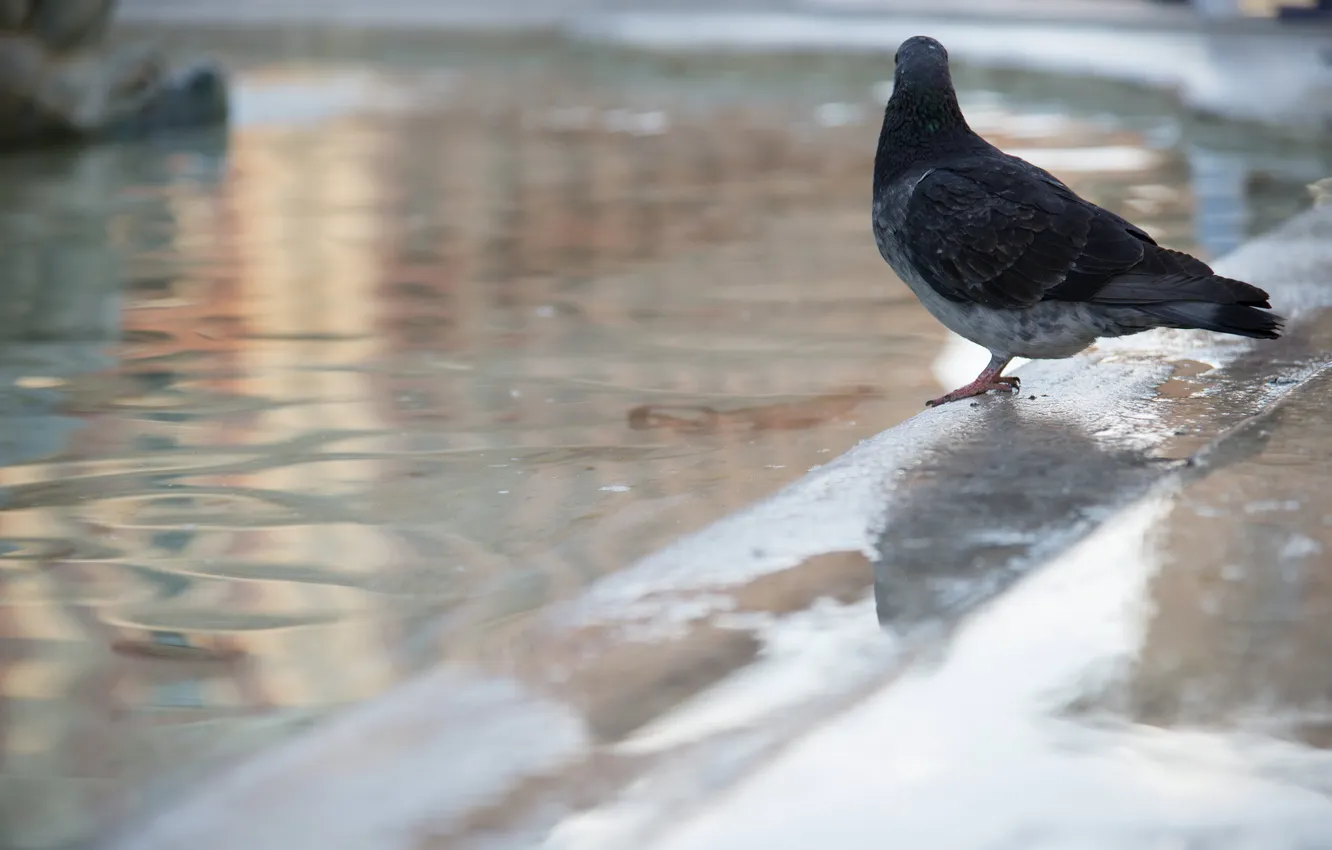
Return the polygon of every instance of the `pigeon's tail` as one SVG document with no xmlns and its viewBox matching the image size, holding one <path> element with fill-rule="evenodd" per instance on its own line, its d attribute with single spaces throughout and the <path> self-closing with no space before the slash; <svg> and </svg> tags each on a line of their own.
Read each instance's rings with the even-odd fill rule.
<svg viewBox="0 0 1332 850">
<path fill-rule="evenodd" d="M 1168 327 L 1200 329 L 1259 339 L 1275 339 L 1281 336 L 1284 320 L 1281 316 L 1256 307 L 1240 304 L 1222 304 L 1197 301 L 1177 301 L 1138 306 L 1140 310 L 1160 320 Z"/>
<path fill-rule="evenodd" d="M 1111 279 L 1093 298 L 1099 302 L 1132 305 L 1168 327 L 1201 329 L 1253 338 L 1274 339 L 1280 336 L 1284 320 L 1281 316 L 1267 311 L 1271 307 L 1268 293 L 1252 284 L 1215 274 L 1205 263 L 1189 255 L 1154 245 L 1145 255 L 1143 261 L 1130 272 Z"/>
</svg>

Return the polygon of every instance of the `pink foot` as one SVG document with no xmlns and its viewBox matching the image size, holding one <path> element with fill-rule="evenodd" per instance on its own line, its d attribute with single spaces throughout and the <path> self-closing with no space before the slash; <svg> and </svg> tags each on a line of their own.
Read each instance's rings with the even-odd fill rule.
<svg viewBox="0 0 1332 850">
<path fill-rule="evenodd" d="M 998 369 L 988 368 L 974 381 L 960 388 L 927 402 L 926 407 L 932 407 L 984 394 L 994 390 L 999 390 L 1017 393 L 1020 389 L 1020 379 L 1015 376 L 1000 376 L 1003 365 Z"/>
</svg>

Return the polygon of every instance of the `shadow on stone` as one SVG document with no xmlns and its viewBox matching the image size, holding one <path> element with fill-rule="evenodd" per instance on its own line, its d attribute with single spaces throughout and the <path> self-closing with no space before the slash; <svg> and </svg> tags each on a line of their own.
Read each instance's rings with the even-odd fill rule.
<svg viewBox="0 0 1332 850">
<path fill-rule="evenodd" d="M 946 626 L 970 608 L 1002 592 L 1046 556 L 1080 537 L 1116 508 L 1136 498 L 1169 467 L 1142 452 L 1096 439 L 1076 423 L 1032 415 L 1005 399 L 985 399 L 975 431 L 964 441 L 936 452 L 926 462 L 907 473 L 896 489 L 901 503 L 879 537 L 875 567 L 875 590 L 879 620 L 883 625 L 903 629 L 935 623 Z"/>
</svg>

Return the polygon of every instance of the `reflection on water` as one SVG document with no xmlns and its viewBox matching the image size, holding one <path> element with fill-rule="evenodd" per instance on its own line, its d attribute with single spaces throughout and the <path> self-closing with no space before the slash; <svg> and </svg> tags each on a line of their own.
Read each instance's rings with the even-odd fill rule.
<svg viewBox="0 0 1332 850">
<path fill-rule="evenodd" d="M 257 61 L 240 76 L 239 126 L 225 145 L 215 136 L 4 164 L 0 336 L 0 844 L 47 848 L 85 833 L 89 814 L 131 799 L 143 784 L 282 734 L 314 713 L 377 693 L 412 670 L 470 652 L 429 628 L 444 618 L 471 641 L 774 489 L 864 437 L 903 420 L 941 389 L 930 370 L 946 335 L 890 277 L 867 232 L 867 183 L 878 107 L 861 59 L 803 80 L 782 95 L 743 69 L 664 70 L 635 57 L 603 56 L 599 74 L 564 73 L 557 54 L 508 69 L 465 66 L 445 80 L 433 66 L 378 72 Z M 1129 214 L 1174 246 L 1194 247 L 1193 150 L 1134 125 L 1030 109 L 994 94 L 970 92 L 968 108 L 984 133 L 1058 169 L 1077 189 Z M 1316 173 L 1280 176 L 1299 194 Z M 1244 209 L 1251 227 L 1267 224 L 1261 208 Z"/>
</svg>

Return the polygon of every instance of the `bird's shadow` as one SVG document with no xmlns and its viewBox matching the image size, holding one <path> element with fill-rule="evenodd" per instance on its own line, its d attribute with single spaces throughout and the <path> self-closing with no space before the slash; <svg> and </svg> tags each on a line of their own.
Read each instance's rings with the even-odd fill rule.
<svg viewBox="0 0 1332 850">
<path fill-rule="evenodd" d="M 879 622 L 898 631 L 931 624 L 948 625 L 977 605 L 997 595 L 1030 570 L 1047 551 L 1089 531 L 1102 516 L 1144 492 L 1169 466 L 1141 451 L 1089 433 L 1079 422 L 1025 412 L 1017 400 L 994 398 L 981 402 L 975 429 L 936 450 L 896 481 L 887 519 L 875 545 L 874 584 Z"/>
</svg>

